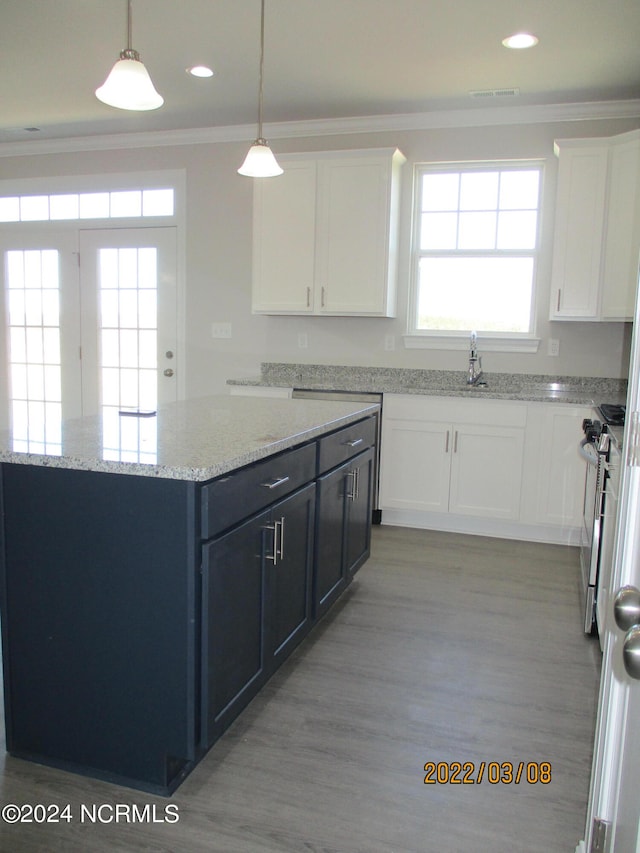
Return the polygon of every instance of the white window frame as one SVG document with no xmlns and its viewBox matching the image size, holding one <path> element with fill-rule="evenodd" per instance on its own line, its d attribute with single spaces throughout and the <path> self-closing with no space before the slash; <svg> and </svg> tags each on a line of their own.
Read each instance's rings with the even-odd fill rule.
<svg viewBox="0 0 640 853">
<path fill-rule="evenodd" d="M 538 291 L 537 275 L 540 262 L 544 181 L 544 160 L 533 158 L 514 160 L 440 162 L 415 164 L 413 178 L 414 196 L 411 259 L 411 278 L 408 303 L 407 332 L 403 337 L 405 348 L 416 348 L 454 350 L 467 350 L 469 343 L 469 332 L 465 330 L 455 331 L 417 329 L 417 308 L 419 293 L 419 264 L 423 254 L 420 250 L 422 178 L 424 174 L 431 172 L 452 172 L 501 170 L 534 167 L 540 170 L 540 187 L 538 209 L 538 221 L 536 245 L 531 251 L 534 261 L 534 267 L 531 299 L 530 328 L 528 333 L 506 332 L 478 332 L 480 347 L 483 351 L 504 352 L 521 352 L 534 353 L 538 351 L 540 340 L 536 335 L 536 310 Z"/>
</svg>

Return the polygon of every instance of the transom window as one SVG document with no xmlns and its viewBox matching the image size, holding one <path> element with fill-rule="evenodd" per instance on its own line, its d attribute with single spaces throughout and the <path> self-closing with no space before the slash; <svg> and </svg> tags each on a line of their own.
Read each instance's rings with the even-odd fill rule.
<svg viewBox="0 0 640 853">
<path fill-rule="evenodd" d="M 49 221 L 174 216 L 174 188 L 159 189 L 140 189 L 98 192 L 65 193 L 38 195 L 20 195 L 0 197 L 0 222 L 26 222 Z"/>
<path fill-rule="evenodd" d="M 512 164 L 472 164 L 461 166 L 425 166 L 420 168 L 417 177 L 418 201 L 415 244 L 415 290 L 413 332 L 428 334 L 468 333 L 472 330 L 498 335 L 514 336 L 531 334 L 537 248 L 541 170 L 541 164 L 519 162 Z"/>
</svg>

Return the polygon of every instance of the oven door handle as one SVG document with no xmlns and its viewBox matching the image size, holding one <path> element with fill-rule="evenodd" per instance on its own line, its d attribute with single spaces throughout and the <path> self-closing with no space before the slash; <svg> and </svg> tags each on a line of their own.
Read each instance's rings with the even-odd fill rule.
<svg viewBox="0 0 640 853">
<path fill-rule="evenodd" d="M 598 455 L 594 444 L 585 437 L 581 441 L 579 447 L 579 454 L 590 464 L 596 466 L 598 463 Z M 593 452 L 588 452 L 587 447 L 591 447 Z"/>
</svg>

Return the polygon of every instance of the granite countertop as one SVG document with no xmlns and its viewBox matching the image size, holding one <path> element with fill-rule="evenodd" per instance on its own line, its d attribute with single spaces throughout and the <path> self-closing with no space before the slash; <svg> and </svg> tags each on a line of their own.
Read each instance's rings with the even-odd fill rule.
<svg viewBox="0 0 640 853">
<path fill-rule="evenodd" d="M 157 414 L 149 417 L 114 416 L 110 419 L 97 416 L 63 422 L 58 444 L 51 440 L 46 448 L 31 440 L 30 444 L 8 431 L 0 431 L 0 463 L 12 463 L 193 481 L 204 481 L 291 447 L 329 431 L 352 422 L 377 410 L 378 405 L 308 400 L 278 400 L 222 395 L 178 402 L 159 407 Z"/>
<path fill-rule="evenodd" d="M 586 405 L 603 402 L 625 403 L 627 380 L 592 377 L 580 377 L 527 374 L 484 373 L 482 378 L 487 385 L 467 386 L 465 373 L 457 371 L 322 365 L 262 363 L 260 376 L 238 379 L 229 379 L 227 384 L 239 386 L 287 387 L 299 389 L 411 394 L 456 397 L 480 397 L 494 399 L 568 403 Z"/>
</svg>

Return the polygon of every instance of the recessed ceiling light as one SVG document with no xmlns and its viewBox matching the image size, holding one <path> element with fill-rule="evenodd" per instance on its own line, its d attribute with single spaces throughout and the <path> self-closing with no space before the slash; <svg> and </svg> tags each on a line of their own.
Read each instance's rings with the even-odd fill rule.
<svg viewBox="0 0 640 853">
<path fill-rule="evenodd" d="M 538 44 L 538 38 L 532 34 L 526 33 L 517 33 L 503 39 L 502 43 L 505 47 L 513 49 L 523 49 L 532 47 Z"/>
<path fill-rule="evenodd" d="M 191 74 L 193 76 L 203 78 L 208 78 L 214 76 L 214 71 L 210 67 L 203 65 L 196 65 L 186 69 L 187 73 Z"/>
</svg>

